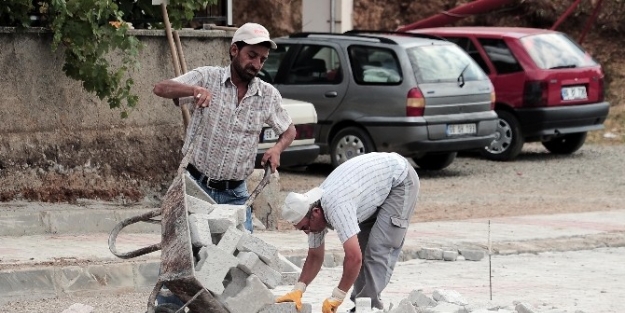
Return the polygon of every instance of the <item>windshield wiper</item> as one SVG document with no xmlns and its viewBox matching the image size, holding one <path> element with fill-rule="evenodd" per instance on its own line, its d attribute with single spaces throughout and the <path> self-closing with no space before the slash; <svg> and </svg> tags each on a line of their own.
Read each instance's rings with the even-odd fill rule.
<svg viewBox="0 0 625 313">
<path fill-rule="evenodd" d="M 458 85 L 462 88 L 465 84 L 464 72 L 466 71 L 470 64 L 471 63 L 467 63 L 459 75 L 457 79 Z"/>
<path fill-rule="evenodd" d="M 548 69 L 558 69 L 571 68 L 575 68 L 578 66 L 574 64 L 570 64 L 568 65 L 563 65 L 555 66 Z"/>
</svg>

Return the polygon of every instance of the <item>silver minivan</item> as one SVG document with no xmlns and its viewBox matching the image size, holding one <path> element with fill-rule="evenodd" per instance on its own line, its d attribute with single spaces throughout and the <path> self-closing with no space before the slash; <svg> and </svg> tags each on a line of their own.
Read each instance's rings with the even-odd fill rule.
<svg viewBox="0 0 625 313">
<path fill-rule="evenodd" d="M 314 33 L 300 33 L 275 39 L 279 49 L 272 51 L 259 76 L 279 89 L 283 96 L 313 103 L 319 117 L 315 137 L 321 154 L 329 154 L 334 167 L 355 156 L 374 151 L 395 152 L 412 159 L 422 169 L 439 170 L 451 165 L 458 151 L 486 147 L 495 137 L 497 116 L 493 108 L 495 97 L 493 85 L 478 65 L 460 48 L 454 44 L 434 36 L 403 33 L 361 32 L 352 31 L 344 34 Z"/>
</svg>

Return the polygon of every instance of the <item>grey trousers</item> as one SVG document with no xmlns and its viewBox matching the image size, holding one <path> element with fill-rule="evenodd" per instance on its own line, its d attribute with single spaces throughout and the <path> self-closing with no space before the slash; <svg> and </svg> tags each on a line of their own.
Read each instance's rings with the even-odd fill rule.
<svg viewBox="0 0 625 313">
<path fill-rule="evenodd" d="M 403 246 L 410 219 L 415 210 L 420 186 L 419 179 L 415 170 L 409 165 L 407 176 L 403 182 L 391 190 L 388 196 L 375 215 L 359 224 L 361 232 L 357 235 L 363 257 L 363 264 L 354 284 L 350 299 L 355 302 L 355 298 L 364 297 L 371 298 L 371 303 L 373 308 L 383 309 L 383 303 L 380 298 L 380 294 L 388 284 Z"/>
</svg>

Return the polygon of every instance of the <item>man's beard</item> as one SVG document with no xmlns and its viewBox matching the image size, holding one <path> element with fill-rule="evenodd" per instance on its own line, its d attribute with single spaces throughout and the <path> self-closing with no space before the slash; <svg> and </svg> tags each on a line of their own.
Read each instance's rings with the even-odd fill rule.
<svg viewBox="0 0 625 313">
<path fill-rule="evenodd" d="M 257 74 L 252 67 L 248 67 L 246 68 L 242 67 L 239 61 L 238 57 L 236 57 L 235 59 L 234 57 L 232 64 L 235 71 L 241 80 L 245 82 L 250 82 Z"/>
</svg>

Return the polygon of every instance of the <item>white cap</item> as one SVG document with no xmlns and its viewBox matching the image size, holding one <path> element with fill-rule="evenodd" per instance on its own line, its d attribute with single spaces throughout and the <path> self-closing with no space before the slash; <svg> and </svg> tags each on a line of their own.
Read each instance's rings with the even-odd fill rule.
<svg viewBox="0 0 625 313">
<path fill-rule="evenodd" d="M 270 42 L 272 50 L 277 48 L 276 43 L 270 39 L 269 31 L 263 26 L 259 24 L 255 23 L 246 23 L 237 29 L 233 36 L 232 40 L 232 44 L 239 41 L 242 41 L 248 44 L 253 45 L 258 44 L 264 42 Z"/>
<path fill-rule="evenodd" d="M 303 194 L 291 192 L 286 196 L 285 202 L 282 208 L 282 218 L 294 224 L 298 224 L 306 215 L 309 211 L 312 204 L 321 199 L 323 193 L 323 189 L 316 187 Z"/>
</svg>

